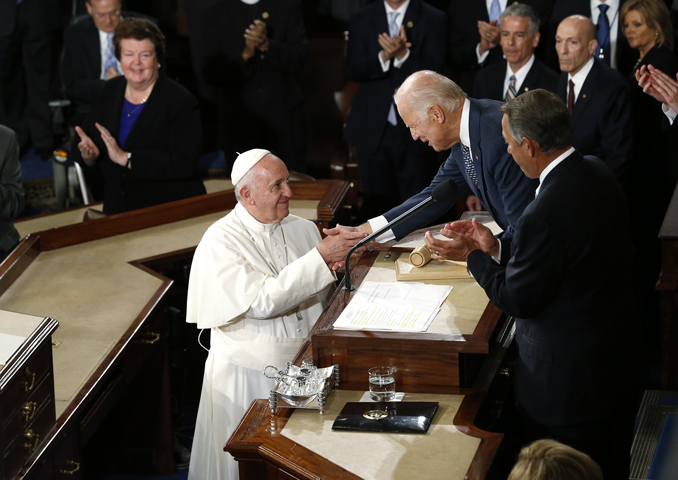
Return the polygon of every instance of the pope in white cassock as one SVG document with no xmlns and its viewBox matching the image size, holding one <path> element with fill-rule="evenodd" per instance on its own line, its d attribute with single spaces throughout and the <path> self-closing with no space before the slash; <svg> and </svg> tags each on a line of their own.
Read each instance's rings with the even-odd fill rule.
<svg viewBox="0 0 678 480">
<path fill-rule="evenodd" d="M 322 238 L 313 222 L 289 214 L 289 200 L 292 195 L 288 182 L 288 170 L 281 160 L 266 150 L 254 149 L 239 155 L 233 166 L 231 179 L 235 186 L 238 203 L 230 213 L 212 225 L 206 232 L 196 250 L 192 265 L 188 290 L 187 321 L 211 332 L 211 346 L 206 363 L 188 476 L 192 480 L 234 480 L 238 478 L 237 463 L 223 448 L 252 401 L 257 398 L 266 398 L 274 383 L 262 374 L 267 364 L 280 368 L 293 359 L 322 311 L 334 287 L 335 275 L 332 269 L 338 268 L 348 251 L 365 234 L 355 233 Z"/>
</svg>

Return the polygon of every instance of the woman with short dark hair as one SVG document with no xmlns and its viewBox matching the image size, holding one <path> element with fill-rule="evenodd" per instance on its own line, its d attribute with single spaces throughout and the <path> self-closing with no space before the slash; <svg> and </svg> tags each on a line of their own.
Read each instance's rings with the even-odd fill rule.
<svg viewBox="0 0 678 480">
<path fill-rule="evenodd" d="M 75 127 L 80 139 L 72 150 L 73 158 L 91 168 L 101 168 L 105 179 L 104 210 L 109 215 L 204 194 L 205 190 L 198 168 L 198 160 L 202 134 L 197 100 L 188 90 L 161 73 L 161 61 L 164 57 L 165 37 L 153 22 L 140 18 L 128 18 L 118 23 L 113 40 L 116 56 L 120 62 L 123 74 L 104 83 L 82 127 Z"/>
</svg>

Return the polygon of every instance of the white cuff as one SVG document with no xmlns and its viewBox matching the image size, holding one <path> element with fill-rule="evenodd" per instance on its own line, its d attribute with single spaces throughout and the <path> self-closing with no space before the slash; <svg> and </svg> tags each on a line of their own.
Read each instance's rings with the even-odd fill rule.
<svg viewBox="0 0 678 480">
<path fill-rule="evenodd" d="M 408 48 L 406 54 L 402 59 L 394 58 L 394 67 L 396 68 L 400 68 L 403 63 L 408 59 L 410 54 L 410 50 Z"/>
<path fill-rule="evenodd" d="M 674 122 L 677 115 L 677 112 L 673 110 L 673 109 L 669 107 L 667 108 L 666 104 L 662 103 L 662 110 L 668 119 L 672 126 Z"/>
<path fill-rule="evenodd" d="M 501 260 L 501 255 L 502 245 L 500 241 L 499 243 L 499 251 L 498 256 L 492 256 L 493 260 L 495 260 L 496 263 L 499 264 L 501 263 L 500 258 Z"/>
<path fill-rule="evenodd" d="M 389 69 L 391 60 L 384 61 L 379 51 L 378 56 L 378 58 L 382 68 L 383 72 L 387 72 Z"/>
<path fill-rule="evenodd" d="M 381 216 L 368 220 L 373 232 L 375 232 L 383 227 L 388 224 L 388 220 L 383 216 Z M 388 230 L 374 240 L 380 243 L 384 243 L 391 240 L 395 239 L 395 236 L 392 230 Z"/>
<path fill-rule="evenodd" d="M 485 51 L 482 55 L 479 53 L 480 43 L 476 46 L 476 50 L 477 60 L 478 64 L 482 64 L 488 56 L 490 51 L 490 50 Z"/>
</svg>

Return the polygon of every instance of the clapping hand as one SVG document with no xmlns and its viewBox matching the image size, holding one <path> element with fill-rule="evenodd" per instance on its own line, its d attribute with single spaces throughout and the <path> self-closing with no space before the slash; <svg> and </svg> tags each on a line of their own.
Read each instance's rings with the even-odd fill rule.
<svg viewBox="0 0 678 480">
<path fill-rule="evenodd" d="M 473 219 L 471 222 L 465 221 L 461 221 L 448 224 L 439 232 L 448 239 L 442 240 L 437 239 L 428 231 L 425 236 L 425 241 L 428 247 L 431 252 L 432 258 L 440 260 L 450 260 L 465 261 L 470 253 L 474 250 L 479 249 L 493 256 L 498 256 L 499 252 L 499 245 L 497 240 L 488 228 Z"/>
<path fill-rule="evenodd" d="M 77 145 L 82 157 L 83 161 L 88 165 L 92 165 L 100 155 L 100 152 L 98 148 L 91 139 L 79 126 L 76 126 L 75 129 L 80 138 L 80 142 Z"/>
<path fill-rule="evenodd" d="M 408 43 L 404 25 L 401 25 L 400 34 L 391 37 L 386 33 L 379 34 L 378 40 L 379 44 L 382 48 L 380 54 L 383 60 L 387 61 L 395 57 L 395 58 L 402 59 L 406 54 L 408 49 L 413 45 L 409 41 Z"/>
<path fill-rule="evenodd" d="M 267 26 L 263 21 L 256 19 L 245 31 L 244 37 L 245 39 L 245 48 L 242 55 L 245 60 L 250 58 L 254 55 L 256 48 L 263 52 L 267 51 L 269 44 L 267 36 Z"/>
<path fill-rule="evenodd" d="M 478 29 L 480 37 L 480 45 L 479 52 L 481 54 L 496 47 L 500 44 L 501 36 L 501 30 L 496 19 L 488 23 L 484 21 L 478 21 Z"/>
<path fill-rule="evenodd" d="M 655 68 L 651 65 L 643 66 L 635 72 L 636 79 L 644 92 L 652 96 L 657 100 L 678 113 L 678 73 L 675 81 L 660 70 Z"/>
<path fill-rule="evenodd" d="M 110 159 L 115 163 L 122 166 L 127 166 L 127 162 L 128 160 L 127 155 L 118 145 L 116 140 L 105 127 L 97 123 L 95 123 L 96 128 L 100 131 L 102 140 L 103 140 L 107 148 L 108 154 Z"/>
</svg>

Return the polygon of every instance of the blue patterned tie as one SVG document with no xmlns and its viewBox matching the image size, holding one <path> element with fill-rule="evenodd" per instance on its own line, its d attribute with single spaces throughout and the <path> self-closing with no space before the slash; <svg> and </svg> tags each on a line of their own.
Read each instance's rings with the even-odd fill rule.
<svg viewBox="0 0 678 480">
<path fill-rule="evenodd" d="M 498 24 L 499 24 L 500 17 L 502 12 L 499 0 L 493 0 L 493 1 L 490 8 L 489 17 L 490 21 L 497 20 Z"/>
<path fill-rule="evenodd" d="M 389 28 L 389 33 L 391 37 L 395 36 L 400 34 L 399 28 L 396 22 L 399 12 L 389 12 L 390 19 Z M 391 103 L 388 115 L 387 120 L 391 125 L 396 126 L 397 124 L 397 120 L 394 103 Z"/>
<path fill-rule="evenodd" d="M 399 16 L 399 12 L 389 12 L 390 19 L 389 28 L 389 33 L 391 37 L 396 36 L 394 35 L 399 35 L 399 30 L 400 30 L 396 21 L 398 16 Z"/>
<path fill-rule="evenodd" d="M 515 75 L 511 75 L 509 80 L 510 80 L 508 89 L 505 96 L 504 101 L 507 102 L 513 99 L 517 96 L 516 85 L 516 79 Z"/>
<path fill-rule="evenodd" d="M 113 44 L 112 40 L 113 36 L 113 33 L 109 33 L 107 36 L 107 43 L 105 52 L 104 57 L 104 66 L 102 74 L 101 79 L 106 79 L 109 70 L 112 66 L 117 72 L 118 65 L 117 60 L 115 57 L 115 53 Z"/>
<path fill-rule="evenodd" d="M 469 148 L 462 143 L 461 142 L 461 147 L 463 155 L 464 163 L 468 176 L 472 179 L 477 188 L 479 188 L 479 185 L 477 177 L 475 168 L 472 161 Z"/>
<path fill-rule="evenodd" d="M 596 57 L 607 66 L 610 66 L 611 57 L 610 53 L 610 27 L 609 20 L 606 13 L 609 6 L 605 4 L 599 5 L 600 13 L 598 20 L 596 37 L 598 42 L 598 46 L 595 53 Z"/>
</svg>

